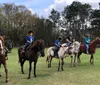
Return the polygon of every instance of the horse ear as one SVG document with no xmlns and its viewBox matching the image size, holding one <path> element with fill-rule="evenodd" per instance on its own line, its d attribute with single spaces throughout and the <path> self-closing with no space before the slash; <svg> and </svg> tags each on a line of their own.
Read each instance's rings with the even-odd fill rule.
<svg viewBox="0 0 100 85">
<path fill-rule="evenodd" d="M 97 36 L 96 39 L 97 41 L 99 39 L 100 40 L 99 36 L 98 38 Z"/>
</svg>

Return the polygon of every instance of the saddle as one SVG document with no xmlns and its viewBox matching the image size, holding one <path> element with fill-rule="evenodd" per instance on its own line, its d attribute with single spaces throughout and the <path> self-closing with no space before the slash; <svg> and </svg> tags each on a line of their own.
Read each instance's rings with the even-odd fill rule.
<svg viewBox="0 0 100 85">
<path fill-rule="evenodd" d="M 85 54 L 86 52 L 86 46 L 83 44 L 81 44 L 81 49 L 85 49 Z M 90 44 L 89 47 L 88 51 L 90 54 Z"/>
</svg>

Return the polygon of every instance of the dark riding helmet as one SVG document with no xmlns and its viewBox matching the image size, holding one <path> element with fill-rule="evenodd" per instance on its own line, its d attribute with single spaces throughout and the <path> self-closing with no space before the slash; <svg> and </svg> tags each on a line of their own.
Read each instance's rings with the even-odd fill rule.
<svg viewBox="0 0 100 85">
<path fill-rule="evenodd" d="M 34 32 L 30 30 L 28 33 L 29 34 Z"/>
<path fill-rule="evenodd" d="M 62 37 L 59 36 L 58 39 L 61 40 L 62 40 Z"/>
<path fill-rule="evenodd" d="M 86 37 L 90 37 L 90 34 L 86 34 Z"/>
</svg>

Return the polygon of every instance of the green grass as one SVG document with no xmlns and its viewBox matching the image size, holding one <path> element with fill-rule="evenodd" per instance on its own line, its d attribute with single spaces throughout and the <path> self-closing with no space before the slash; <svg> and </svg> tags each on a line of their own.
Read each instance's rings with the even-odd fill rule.
<svg viewBox="0 0 100 85">
<path fill-rule="evenodd" d="M 64 70 L 64 71 L 57 72 L 59 71 L 57 71 L 58 61 L 57 59 L 53 59 L 52 66 L 52 68 L 47 69 L 47 65 L 45 59 L 46 61 L 46 56 L 42 58 L 40 57 L 37 64 L 37 78 L 33 78 L 33 71 L 32 69 L 31 79 L 29 80 L 27 80 L 28 74 L 28 70 L 29 66 L 28 62 L 29 61 L 25 62 L 24 68 L 25 74 L 23 75 L 21 74 L 20 69 L 20 65 L 18 64 L 18 60 L 17 49 L 13 49 L 12 53 L 8 55 L 9 59 L 7 62 L 7 65 L 9 73 L 9 83 L 7 84 L 5 82 L 5 75 L 3 65 L 0 70 L 0 71 L 2 75 L 2 77 L 0 79 L 0 85 L 96 85 L 100 85 L 100 55 L 99 57 L 100 53 L 100 49 L 97 49 L 97 50 L 94 56 L 95 56 L 94 58 L 95 64 L 94 66 L 89 63 L 89 57 L 90 59 L 89 55 L 82 55 L 81 58 L 82 61 L 81 64 L 76 64 L 76 67 L 72 67 L 71 69 L 70 65 L 70 57 L 68 57 L 65 59 Z"/>
</svg>

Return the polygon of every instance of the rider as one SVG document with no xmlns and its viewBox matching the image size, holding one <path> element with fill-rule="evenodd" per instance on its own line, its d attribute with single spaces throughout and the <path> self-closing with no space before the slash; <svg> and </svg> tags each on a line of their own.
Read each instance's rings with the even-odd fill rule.
<svg viewBox="0 0 100 85">
<path fill-rule="evenodd" d="M 84 44 L 86 47 L 86 51 L 87 55 L 89 52 L 88 49 L 89 51 L 89 46 L 90 42 L 91 38 L 90 40 L 90 35 L 88 33 L 85 38 L 84 36 Z"/>
<path fill-rule="evenodd" d="M 67 41 L 67 46 L 70 46 L 73 41 L 72 32 L 73 31 L 70 31 L 68 37 L 67 35 L 66 43 Z"/>
<path fill-rule="evenodd" d="M 61 48 L 61 43 L 62 37 L 58 37 L 57 41 L 56 39 L 55 42 L 55 49 L 54 54 L 56 57 L 56 54 L 58 58 L 58 54 L 57 51 L 58 53 L 60 46 Z"/>
<path fill-rule="evenodd" d="M 33 44 L 34 40 L 33 31 L 29 31 L 28 34 L 28 36 L 26 38 L 26 43 L 24 48 L 24 52 L 27 48 L 28 47 L 29 47 L 32 42 Z"/>
</svg>

